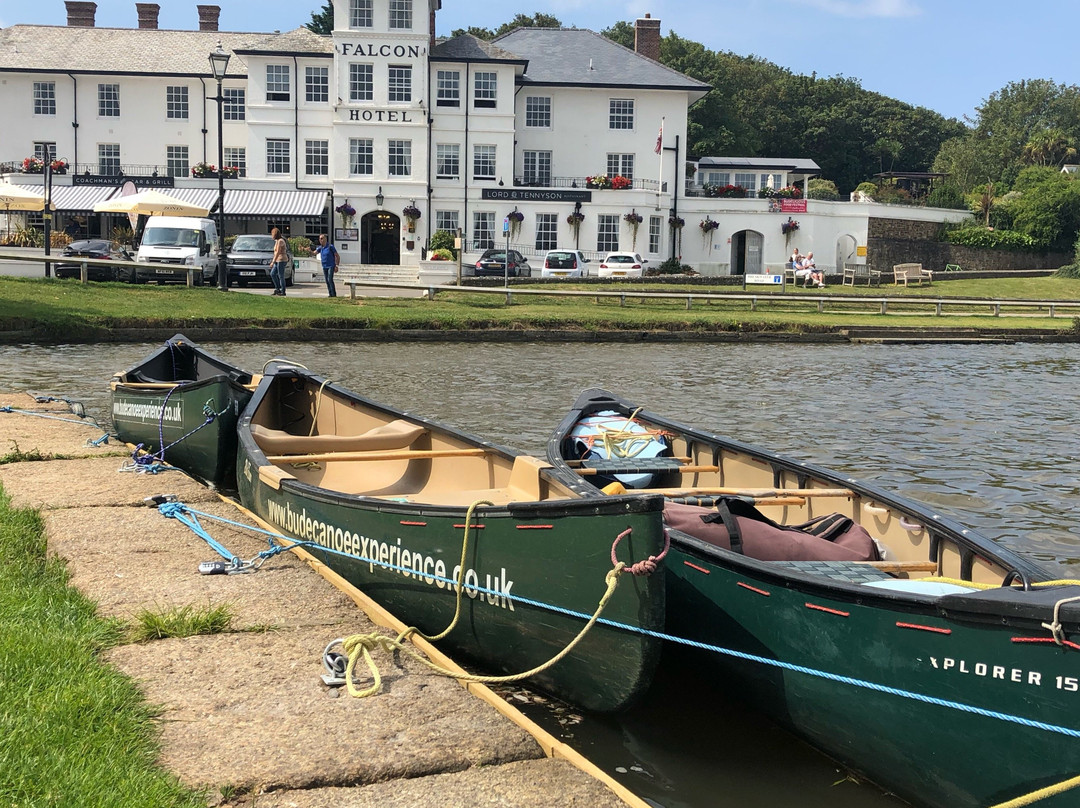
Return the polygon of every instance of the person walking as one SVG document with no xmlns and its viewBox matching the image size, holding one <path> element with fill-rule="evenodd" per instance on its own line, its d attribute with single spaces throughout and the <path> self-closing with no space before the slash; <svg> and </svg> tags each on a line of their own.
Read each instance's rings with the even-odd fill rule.
<svg viewBox="0 0 1080 808">
<path fill-rule="evenodd" d="M 334 246 L 328 242 L 327 234 L 319 234 L 319 246 L 310 249 L 313 255 L 319 255 L 328 292 L 328 297 L 337 297 L 334 275 L 337 271 L 340 261 L 340 255 Z"/>
<path fill-rule="evenodd" d="M 288 259 L 288 250 L 287 243 L 278 228 L 273 228 L 271 234 L 274 239 L 274 249 L 270 274 L 271 280 L 274 285 L 273 296 L 286 296 L 286 290 L 286 263 Z"/>
</svg>

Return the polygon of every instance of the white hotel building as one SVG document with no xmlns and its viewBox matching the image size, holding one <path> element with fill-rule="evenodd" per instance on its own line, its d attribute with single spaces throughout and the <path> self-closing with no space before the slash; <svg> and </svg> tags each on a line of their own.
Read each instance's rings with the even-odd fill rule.
<svg viewBox="0 0 1080 808">
<path fill-rule="evenodd" d="M 329 232 L 349 265 L 419 267 L 432 231 L 461 229 L 467 257 L 503 240 L 504 221 L 513 210 L 523 215 L 511 228 L 512 245 L 531 256 L 556 247 L 577 247 L 591 254 L 633 249 L 655 264 L 677 253 L 705 274 L 738 274 L 781 266 L 791 247 L 766 199 L 724 200 L 687 195 L 685 143 L 688 107 L 708 94 L 709 86 L 659 64 L 659 20 L 637 20 L 637 50 L 628 50 L 587 29 L 518 29 L 489 43 L 467 35 L 437 42 L 434 21 L 442 0 L 336 0 L 333 35 L 321 37 L 304 28 L 279 34 L 218 31 L 219 6 L 197 5 L 199 30 L 159 30 L 157 3 L 134 3 L 138 28 L 96 28 L 96 3 L 67 1 L 67 26 L 15 25 L 0 34 L 0 161 L 10 182 L 41 185 L 43 176 L 19 172 L 24 158 L 34 156 L 65 160 L 68 170 L 51 178 L 57 229 L 76 218 L 82 235 L 108 234 L 115 220 L 92 213 L 94 204 L 121 193 L 128 182 L 214 207 L 218 200 L 218 178 L 191 175 L 197 163 L 218 163 L 217 88 L 207 57 L 220 44 L 231 56 L 223 89 L 224 164 L 241 170 L 225 180 L 226 233 L 266 232 L 275 225 L 291 236 Z M 800 244 L 818 243 L 819 266 L 853 260 L 867 240 L 868 205 L 811 201 L 802 219 Z M 754 161 L 730 170 L 765 182 L 766 171 L 778 187 L 814 174 L 805 161 Z M 586 178 L 604 174 L 630 180 L 626 188 L 595 188 Z M 706 238 L 697 224 L 708 217 L 721 225 Z M 668 224 L 671 215 L 685 220 L 680 239 Z M 346 203 L 357 211 L 349 222 L 334 210 Z M 636 232 L 623 217 L 632 211 L 643 218 Z M 403 215 L 408 206 L 421 212 L 415 221 Z M 584 217 L 576 228 L 567 219 L 577 211 Z M 662 150 L 656 153 L 662 120 Z"/>
</svg>

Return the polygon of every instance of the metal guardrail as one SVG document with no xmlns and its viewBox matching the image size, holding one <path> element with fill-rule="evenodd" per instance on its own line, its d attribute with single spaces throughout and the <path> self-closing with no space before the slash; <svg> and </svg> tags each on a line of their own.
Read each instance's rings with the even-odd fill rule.
<svg viewBox="0 0 1080 808">
<path fill-rule="evenodd" d="M 1050 318 L 1055 318 L 1062 309 L 1067 313 L 1063 316 L 1080 316 L 1080 300 L 962 298 L 917 296 L 882 296 L 839 294 L 807 294 L 735 292 L 725 293 L 681 291 L 611 290 L 526 289 L 507 286 L 498 287 L 419 284 L 339 278 L 338 282 L 353 288 L 398 289 L 415 292 L 419 289 L 426 290 L 428 300 L 441 293 L 504 295 L 509 306 L 515 296 L 611 298 L 619 300 L 622 307 L 629 300 L 683 300 L 688 312 L 695 304 L 715 301 L 748 302 L 751 311 L 756 311 L 759 304 L 778 303 L 806 303 L 814 305 L 818 313 L 825 313 L 827 304 L 874 305 L 880 315 L 888 315 L 890 306 L 932 308 L 934 316 L 946 316 L 945 307 L 968 309 L 988 308 L 992 316 L 1031 316 L 1031 310 L 1040 315 L 1044 309 Z M 0 262 L 7 260 L 44 263 L 75 263 L 71 258 L 0 253 Z M 87 283 L 85 266 L 91 264 L 110 266 L 141 266 L 137 262 L 91 259 L 78 259 L 83 268 L 82 282 Z M 628 285 L 642 283 L 642 279 L 613 282 Z M 193 286 L 193 271 L 188 272 L 188 284 Z M 550 286 L 566 282 L 561 279 Z"/>
</svg>

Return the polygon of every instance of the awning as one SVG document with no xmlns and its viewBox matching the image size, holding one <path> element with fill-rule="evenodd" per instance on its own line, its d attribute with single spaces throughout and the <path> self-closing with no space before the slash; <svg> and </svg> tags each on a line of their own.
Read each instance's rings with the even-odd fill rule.
<svg viewBox="0 0 1080 808">
<path fill-rule="evenodd" d="M 216 207 L 218 199 L 218 190 L 211 188 L 174 188 L 155 189 L 169 196 L 198 207 L 202 207 L 211 210 Z"/>
<path fill-rule="evenodd" d="M 225 217 L 239 216 L 256 217 L 315 217 L 324 214 L 329 191 L 323 190 L 261 190 L 227 189 L 225 199 Z"/>
<path fill-rule="evenodd" d="M 95 205 L 107 199 L 120 189 L 113 186 L 79 186 L 53 185 L 51 192 L 51 199 L 57 211 L 82 212 L 92 212 Z"/>
</svg>

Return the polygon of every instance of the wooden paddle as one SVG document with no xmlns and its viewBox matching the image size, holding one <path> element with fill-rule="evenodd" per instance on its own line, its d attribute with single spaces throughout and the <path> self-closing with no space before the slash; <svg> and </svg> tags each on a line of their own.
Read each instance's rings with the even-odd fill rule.
<svg viewBox="0 0 1080 808">
<path fill-rule="evenodd" d="M 335 452 L 311 454 L 283 455 L 267 456 L 270 463 L 311 463 L 337 461 L 386 461 L 424 459 L 448 457 L 481 456 L 488 454 L 488 450 L 481 448 L 465 448 L 446 450 L 408 450 L 353 452 Z"/>
</svg>

